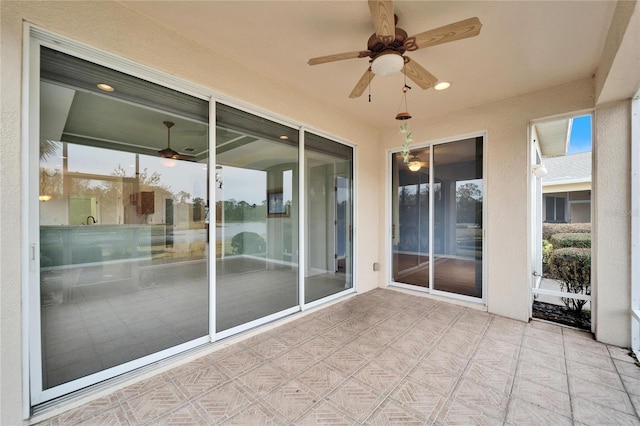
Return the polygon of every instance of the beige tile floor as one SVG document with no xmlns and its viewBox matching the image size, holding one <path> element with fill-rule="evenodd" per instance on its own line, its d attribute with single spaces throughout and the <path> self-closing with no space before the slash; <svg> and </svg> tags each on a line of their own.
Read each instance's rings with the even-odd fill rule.
<svg viewBox="0 0 640 426">
<path fill-rule="evenodd" d="M 624 349 L 595 342 L 590 334 L 537 321 L 527 324 L 471 309 L 387 289 L 377 289 L 310 314 L 120 390 L 41 423 L 45 425 L 100 424 L 127 425 L 158 424 L 317 425 L 399 424 L 568 425 L 640 425 L 640 369 Z"/>
</svg>

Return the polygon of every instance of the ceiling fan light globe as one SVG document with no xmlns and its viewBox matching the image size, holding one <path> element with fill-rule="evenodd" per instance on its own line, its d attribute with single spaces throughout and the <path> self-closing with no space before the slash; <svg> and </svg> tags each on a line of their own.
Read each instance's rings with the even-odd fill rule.
<svg viewBox="0 0 640 426">
<path fill-rule="evenodd" d="M 404 66 L 404 58 L 400 54 L 393 52 L 383 53 L 376 57 L 371 64 L 371 68 L 372 72 L 376 75 L 385 76 L 389 76 L 397 73 L 401 71 Z"/>
<path fill-rule="evenodd" d="M 415 161 L 411 161 L 408 163 L 408 167 L 410 171 L 415 172 L 421 169 L 421 163 L 422 162 L 418 161 L 413 160 Z"/>
<path fill-rule="evenodd" d="M 170 157 L 165 157 L 160 159 L 161 165 L 167 168 L 172 168 L 176 166 L 176 160 Z"/>
</svg>

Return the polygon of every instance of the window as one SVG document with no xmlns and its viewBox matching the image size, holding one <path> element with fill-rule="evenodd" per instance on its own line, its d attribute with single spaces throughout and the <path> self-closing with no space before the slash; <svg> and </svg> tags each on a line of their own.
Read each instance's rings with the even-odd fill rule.
<svg viewBox="0 0 640 426">
<path fill-rule="evenodd" d="M 545 204 L 545 222 L 565 222 L 565 208 L 566 200 L 564 197 L 550 196 L 544 196 Z"/>
</svg>

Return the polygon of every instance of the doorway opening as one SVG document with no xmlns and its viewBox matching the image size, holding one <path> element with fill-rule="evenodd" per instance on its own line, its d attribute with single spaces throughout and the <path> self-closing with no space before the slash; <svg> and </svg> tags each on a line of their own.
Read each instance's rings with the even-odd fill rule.
<svg viewBox="0 0 640 426">
<path fill-rule="evenodd" d="M 532 190 L 534 211 L 533 218 L 533 264 L 531 317 L 591 331 L 591 232 L 592 116 L 589 112 L 535 122 L 531 126 Z"/>
</svg>

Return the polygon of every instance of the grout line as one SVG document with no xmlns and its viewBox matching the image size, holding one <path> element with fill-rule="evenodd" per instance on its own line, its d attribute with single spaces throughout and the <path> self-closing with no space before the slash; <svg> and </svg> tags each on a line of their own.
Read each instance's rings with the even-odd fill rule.
<svg viewBox="0 0 640 426">
<path fill-rule="evenodd" d="M 460 372 L 449 392 L 445 397 L 437 413 L 433 416 L 433 420 L 432 424 L 435 424 L 443 410 L 451 398 L 452 401 L 456 399 L 452 399 L 453 396 L 458 388 L 461 379 L 468 367 L 472 359 L 475 354 L 480 343 L 484 337 L 488 328 L 493 321 L 494 317 L 492 315 L 490 320 L 482 333 L 482 335 L 478 340 L 472 353 L 468 356 L 464 367 L 460 368 Z M 438 344 L 444 337 L 447 331 L 449 331 L 465 312 L 470 312 L 469 308 L 462 308 L 457 316 L 443 332 L 441 336 L 437 340 L 433 346 L 433 350 L 427 352 L 422 358 L 421 361 L 427 356 L 427 353 L 430 355 L 434 352 Z"/>
<path fill-rule="evenodd" d="M 560 327 L 562 338 L 563 358 L 564 356 L 566 374 L 567 386 L 571 416 L 571 422 L 576 425 L 576 420 L 574 414 L 574 407 L 572 391 L 571 384 L 571 380 L 569 380 L 570 370 L 568 364 L 568 359 L 566 350 L 565 339 L 565 332 L 564 328 Z"/>
<path fill-rule="evenodd" d="M 413 368 L 411 368 L 402 374 L 393 386 L 388 390 L 384 396 L 368 416 L 363 421 L 366 425 L 366 423 L 384 403 L 405 379 L 406 380 L 410 373 L 413 372 L 418 364 L 423 361 L 427 354 L 431 354 L 433 352 L 428 350 L 419 357 Z M 416 323 L 425 318 L 439 306 L 440 306 L 440 301 L 428 311 L 413 322 L 411 324 L 407 329 L 414 327 Z M 386 344 L 384 348 L 391 348 L 393 343 L 401 339 L 404 334 L 406 334 L 406 329 L 405 332 Z M 353 373 L 352 376 L 366 366 L 366 364 Z M 444 331 L 442 335 L 438 340 L 443 339 Z M 400 313 L 400 311 L 396 311 L 393 315 Z M 401 309 L 401 307 L 396 309 Z M 382 350 L 378 352 L 379 354 Z M 374 361 L 375 359 L 370 360 Z"/>
<path fill-rule="evenodd" d="M 508 400 L 505 412 L 505 417 L 503 421 L 503 425 L 507 423 L 507 418 L 512 401 L 514 399 L 513 394 L 514 387 L 518 376 L 520 365 L 520 361 L 522 353 L 524 343 L 526 335 L 526 327 L 529 326 L 529 323 L 525 323 L 525 327 L 523 327 L 522 333 L 518 350 L 518 355 L 517 355 L 515 368 L 508 396 Z"/>
</svg>

